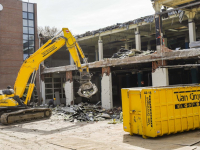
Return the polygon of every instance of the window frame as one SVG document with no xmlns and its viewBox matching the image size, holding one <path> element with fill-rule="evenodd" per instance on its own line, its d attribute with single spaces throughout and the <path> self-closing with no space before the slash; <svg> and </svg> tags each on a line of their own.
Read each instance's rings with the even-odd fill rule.
<svg viewBox="0 0 200 150">
<path fill-rule="evenodd" d="M 25 46 L 28 47 L 28 56 L 29 56 L 35 52 L 36 51 L 35 48 L 35 17 L 34 10 L 35 12 L 34 8 L 35 9 L 34 3 L 23 2 L 22 5 L 23 9 L 22 14 L 23 26 L 23 53 L 24 51 L 24 44 L 25 44 L 24 42 L 27 41 L 28 43 L 29 44 Z M 33 5 L 32 10 L 29 10 L 30 5 Z M 24 24 L 24 21 L 27 20 L 27 24 Z M 33 36 L 33 39 L 30 39 L 31 36 Z M 30 25 L 28 24 L 32 23 L 32 25 Z M 24 30 L 26 31 L 28 32 L 24 32 Z M 33 53 L 31 52 L 33 49 Z M 24 7 L 26 6 L 27 8 Z M 24 38 L 25 37 L 27 38 Z"/>
</svg>

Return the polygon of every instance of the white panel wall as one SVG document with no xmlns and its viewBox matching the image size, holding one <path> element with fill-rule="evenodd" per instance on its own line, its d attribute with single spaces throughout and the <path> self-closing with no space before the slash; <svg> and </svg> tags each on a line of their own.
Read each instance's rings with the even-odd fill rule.
<svg viewBox="0 0 200 150">
<path fill-rule="evenodd" d="M 106 76 L 105 72 L 104 74 L 101 81 L 101 97 L 102 107 L 106 109 L 110 109 L 113 108 L 113 104 L 112 91 L 112 77 L 111 72 L 109 76 Z"/>
<path fill-rule="evenodd" d="M 168 70 L 167 68 L 157 68 L 155 72 L 153 73 L 152 74 L 152 78 L 153 86 L 168 86 L 169 85 Z"/>
<path fill-rule="evenodd" d="M 43 101 L 43 105 L 44 104 L 46 103 L 45 99 L 46 101 L 45 94 L 45 82 L 41 80 L 41 93 Z"/>
<path fill-rule="evenodd" d="M 73 101 L 73 105 L 74 103 L 74 99 L 73 86 L 73 82 L 67 81 L 65 84 L 65 89 L 64 87 L 65 91 L 66 101 L 66 105 L 71 105 Z"/>
</svg>

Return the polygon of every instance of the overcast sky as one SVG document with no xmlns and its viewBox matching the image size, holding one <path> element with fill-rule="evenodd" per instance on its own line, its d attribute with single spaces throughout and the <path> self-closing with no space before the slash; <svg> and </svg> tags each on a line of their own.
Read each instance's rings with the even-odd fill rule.
<svg viewBox="0 0 200 150">
<path fill-rule="evenodd" d="M 30 0 L 28 2 L 37 3 L 38 9 L 38 26 L 45 26 L 56 27 L 60 29 L 63 27 L 68 27 L 73 34 L 81 34 L 87 31 L 97 30 L 97 29 L 112 25 L 117 23 L 121 23 L 139 18 L 145 16 L 149 15 L 154 14 L 154 11 L 150 0 Z M 29 0 L 22 0 L 26 2 Z"/>
</svg>

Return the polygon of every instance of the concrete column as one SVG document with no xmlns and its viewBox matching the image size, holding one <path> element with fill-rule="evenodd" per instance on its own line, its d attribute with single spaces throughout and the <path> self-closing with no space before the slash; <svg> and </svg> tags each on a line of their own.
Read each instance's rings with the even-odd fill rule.
<svg viewBox="0 0 200 150">
<path fill-rule="evenodd" d="M 195 21 L 194 23 L 193 19 L 188 19 L 189 35 L 189 37 L 190 43 L 196 41 L 196 30 Z"/>
<path fill-rule="evenodd" d="M 168 86 L 169 84 L 168 72 L 168 68 L 157 68 L 153 74 L 152 72 L 152 85 L 155 86 Z"/>
<path fill-rule="evenodd" d="M 162 39 L 162 16 L 160 15 L 155 15 L 155 23 L 156 37 L 156 46 L 157 52 L 159 55 L 161 51 Z M 161 9 L 162 5 L 158 2 L 155 2 L 154 7 L 155 13 L 159 13 Z"/>
<path fill-rule="evenodd" d="M 103 60 L 103 40 L 102 42 L 101 37 L 99 37 L 98 45 L 99 55 L 99 60 Z"/>
<path fill-rule="evenodd" d="M 99 60 L 98 55 L 98 45 L 95 45 L 95 60 L 98 61 Z"/>
<path fill-rule="evenodd" d="M 106 109 L 110 109 L 113 108 L 113 103 L 112 88 L 112 74 L 110 73 L 110 69 L 109 67 L 107 68 L 102 68 L 102 73 L 103 77 L 102 75 L 101 86 L 101 97 L 102 107 Z"/>
<path fill-rule="evenodd" d="M 44 101 L 46 100 L 45 95 L 45 82 L 41 80 L 40 84 L 41 82 L 41 96 L 43 101 L 42 103 L 44 106 L 46 102 Z"/>
<path fill-rule="evenodd" d="M 74 61 L 70 53 L 69 52 L 70 58 L 70 65 L 74 65 Z"/>
<path fill-rule="evenodd" d="M 199 68 L 195 67 L 191 69 L 191 73 L 192 83 L 198 83 L 198 69 Z"/>
<path fill-rule="evenodd" d="M 136 48 L 137 50 L 141 50 L 141 38 L 139 30 L 139 28 L 137 26 L 135 33 L 135 40 Z"/>
<path fill-rule="evenodd" d="M 70 71 L 68 72 L 66 72 L 66 81 L 64 87 L 66 99 L 66 105 L 73 105 L 74 103 L 74 94 L 73 87 L 72 72 Z"/>
<path fill-rule="evenodd" d="M 127 41 L 125 44 L 125 49 L 129 49 L 129 43 Z"/>
<path fill-rule="evenodd" d="M 65 88 L 64 86 L 65 91 L 66 101 L 66 105 L 73 105 L 74 104 L 73 89 L 73 82 L 67 81 L 65 84 Z"/>
<path fill-rule="evenodd" d="M 188 16 L 188 21 L 189 35 L 189 39 L 190 43 L 196 41 L 196 28 L 194 20 L 194 18 L 196 14 L 196 12 L 186 12 L 187 18 Z"/>
<path fill-rule="evenodd" d="M 151 46 L 150 41 L 148 41 L 147 50 L 151 50 Z"/>
</svg>

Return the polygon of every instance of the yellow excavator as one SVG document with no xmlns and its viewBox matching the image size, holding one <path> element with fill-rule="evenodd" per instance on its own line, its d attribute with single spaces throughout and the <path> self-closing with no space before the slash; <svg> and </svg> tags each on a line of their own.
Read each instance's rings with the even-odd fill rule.
<svg viewBox="0 0 200 150">
<path fill-rule="evenodd" d="M 89 98 L 93 95 L 98 91 L 97 87 L 91 81 L 91 74 L 89 73 L 89 69 L 87 60 L 82 50 L 76 40 L 71 33 L 68 28 L 63 28 L 61 32 L 60 32 L 53 38 L 49 40 L 39 49 L 27 59 L 23 63 L 21 67 L 15 82 L 14 89 L 9 88 L 4 90 L 0 90 L 0 122 L 5 125 L 26 120 L 32 120 L 40 118 L 50 118 L 52 113 L 51 109 L 45 108 L 34 108 L 28 107 L 28 103 L 30 102 L 32 93 L 35 86 L 34 82 L 36 77 L 37 71 L 39 68 L 40 63 L 46 59 L 58 50 L 65 45 L 69 51 L 80 73 L 80 87 L 77 93 L 83 97 Z M 23 95 L 27 86 L 30 76 L 31 78 L 30 84 L 28 86 L 28 90 L 27 95 L 25 99 L 23 99 Z M 83 60 L 85 64 L 81 65 L 79 53 Z M 58 36 L 63 32 L 63 36 Z M 56 38 L 55 42 L 52 41 Z"/>
</svg>

